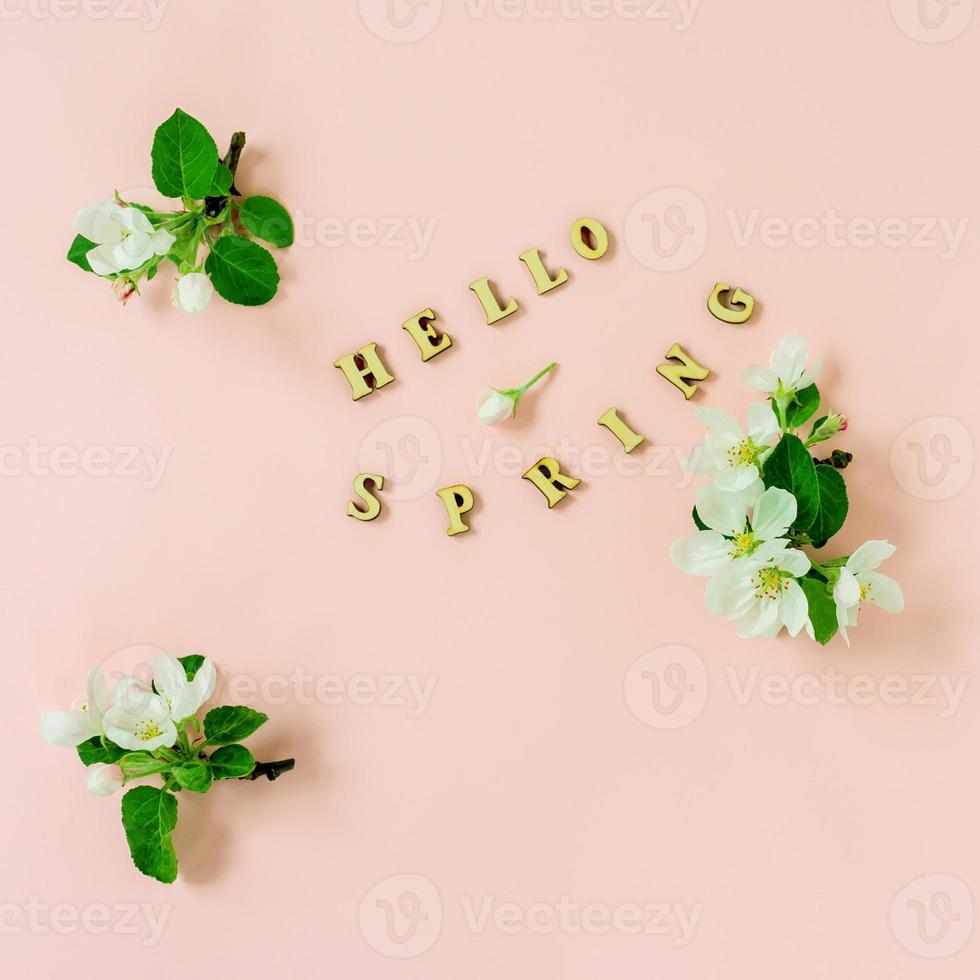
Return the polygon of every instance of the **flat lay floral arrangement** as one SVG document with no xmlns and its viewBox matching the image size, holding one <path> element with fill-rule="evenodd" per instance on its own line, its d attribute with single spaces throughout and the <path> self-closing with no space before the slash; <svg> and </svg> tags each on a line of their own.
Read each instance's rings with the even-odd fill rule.
<svg viewBox="0 0 980 980">
<path fill-rule="evenodd" d="M 198 713 L 214 692 L 218 673 L 210 660 L 197 654 L 179 658 L 160 652 L 154 660 L 152 683 L 133 677 L 121 678 L 110 693 L 102 670 L 94 667 L 88 674 L 86 698 L 75 702 L 70 710 L 45 713 L 42 722 L 42 736 L 51 744 L 76 748 L 87 774 L 89 791 L 106 797 L 138 780 L 141 784 L 128 789 L 122 799 L 122 822 L 133 862 L 142 873 L 168 884 L 177 878 L 178 861 L 171 836 L 178 819 L 178 792 L 207 793 L 217 780 L 275 778 L 294 767 L 294 759 L 258 764 L 250 750 L 241 744 L 269 719 L 265 714 L 243 706 L 213 707 L 199 720 Z M 161 781 L 163 786 L 147 784 L 146 779 Z"/>
<path fill-rule="evenodd" d="M 784 628 L 794 637 L 802 630 L 823 645 L 839 633 L 849 647 L 848 629 L 857 625 L 860 609 L 869 604 L 897 614 L 905 607 L 902 591 L 896 582 L 876 569 L 897 550 L 885 540 L 869 540 L 848 556 L 825 559 L 809 555 L 804 548 L 822 549 L 844 524 L 850 507 L 843 473 L 853 456 L 838 449 L 822 460 L 811 455 L 811 448 L 847 430 L 847 419 L 836 412 L 816 417 L 822 400 L 815 382 L 821 364 L 808 365 L 808 346 L 802 338 L 790 335 L 780 342 L 766 367 L 751 364 L 742 375 L 747 386 L 769 397 L 749 407 L 747 432 L 729 415 L 702 406 L 694 410 L 707 427 L 706 440 L 689 462 L 698 472 L 714 475 L 714 483 L 698 491 L 693 517 L 699 531 L 673 544 L 670 557 L 683 572 L 709 578 L 704 598 L 709 612 L 735 621 L 739 637 L 774 636 Z"/>
<path fill-rule="evenodd" d="M 279 287 L 278 265 L 270 251 L 253 240 L 249 235 L 282 249 L 294 241 L 293 221 L 287 210 L 276 200 L 261 194 L 242 198 L 235 183 L 246 134 L 236 131 L 225 156 L 219 159 L 216 142 L 201 123 L 178 108 L 156 131 L 151 149 L 152 179 L 161 196 L 180 200 L 178 209 L 163 211 L 116 196 L 78 211 L 75 221 L 76 234 L 66 258 L 83 270 L 110 281 L 114 296 L 124 303 L 140 291 L 140 283 L 152 281 L 165 262 L 173 264 L 177 276 L 172 295 L 173 304 L 186 312 L 200 313 L 206 308 L 215 290 L 227 302 L 254 307 L 271 301 Z"/>
</svg>

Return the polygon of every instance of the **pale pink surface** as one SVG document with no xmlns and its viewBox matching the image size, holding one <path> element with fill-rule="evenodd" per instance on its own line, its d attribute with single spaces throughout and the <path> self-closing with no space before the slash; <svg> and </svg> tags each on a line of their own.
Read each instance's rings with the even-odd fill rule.
<svg viewBox="0 0 980 980">
<path fill-rule="evenodd" d="M 126 19 L 20 17 L 3 23 L 4 235 L 0 244 L 6 344 L 0 367 L 0 407 L 7 468 L 28 445 L 171 450 L 160 485 L 133 476 L 6 474 L 0 482 L 3 525 L 4 788 L 0 955 L 5 976 L 95 977 L 264 976 L 535 978 L 968 978 L 980 967 L 967 892 L 980 895 L 977 788 L 976 478 L 970 480 L 977 413 L 978 24 L 935 45 L 902 28 L 902 4 L 704 3 L 687 31 L 659 19 L 473 16 L 483 5 L 449 3 L 429 35 L 395 44 L 373 35 L 383 3 L 221 3 L 170 2 L 156 31 Z M 850 651 L 785 639 L 747 643 L 702 610 L 702 585 L 669 564 L 669 543 L 688 529 L 695 488 L 657 446 L 686 452 L 702 435 L 693 404 L 746 412 L 739 372 L 788 332 L 802 332 L 825 364 L 820 387 L 852 425 L 835 444 L 855 452 L 843 549 L 878 536 L 900 545 L 888 568 L 906 587 L 905 615 L 865 612 Z M 262 757 L 297 756 L 297 770 L 274 784 L 224 784 L 204 799 L 181 798 L 180 881 L 167 889 L 132 870 L 113 799 L 90 797 L 77 759 L 40 741 L 39 713 L 79 695 L 90 663 L 129 670 L 141 644 L 210 655 L 228 675 L 436 676 L 425 712 L 345 694 L 336 706 L 272 689 L 271 721 L 252 742 Z M 203 318 L 171 309 L 169 270 L 122 310 L 103 285 L 64 262 L 75 210 L 112 192 L 148 186 L 151 130 L 178 105 L 202 119 L 222 145 L 235 127 L 249 131 L 239 186 L 278 197 L 306 221 L 305 242 L 281 256 L 284 286 L 271 307 L 247 312 L 216 300 Z M 832 247 L 737 240 L 753 209 L 766 216 L 931 217 L 970 222 L 960 247 Z M 555 903 L 703 905 L 690 942 L 645 935 L 470 926 L 485 902 Z M 956 711 L 935 704 L 831 703 L 823 693 L 740 697 L 747 678 L 820 676 L 828 666 L 849 677 L 926 676 L 968 686 Z M 705 710 L 675 731 L 644 724 L 626 704 L 651 692 L 626 673 L 644 652 L 672 643 L 694 649 L 708 667 Z M 375 884 L 401 873 L 429 878 L 442 898 L 442 934 L 413 959 L 385 958 L 382 927 L 357 910 Z M 26 924 L 30 897 L 46 908 L 148 903 L 170 915 L 155 947 L 126 932 Z M 695 202 L 682 269 L 656 254 L 641 198 L 664 187 L 690 188 L 708 215 L 704 254 Z M 318 220 L 436 219 L 431 245 L 413 259 L 405 248 L 315 243 Z M 519 473 L 537 446 L 556 448 L 584 485 L 553 513 Z M 355 405 L 333 360 L 374 339 L 398 382 Z M 512 426 L 488 431 L 475 417 L 480 390 L 519 384 L 551 359 L 561 366 L 528 396 Z M 650 441 L 637 455 L 649 474 L 598 473 L 613 441 L 594 421 L 613 403 Z M 367 526 L 344 516 L 354 473 L 383 463 L 394 456 L 385 517 Z M 715 372 L 690 405 L 653 370 L 675 339 Z M 704 298 L 719 278 L 753 291 L 761 303 L 750 325 L 729 327 L 708 316 Z M 431 304 L 455 347 L 423 365 L 400 323 Z M 565 230 L 582 213 L 605 220 L 615 243 L 602 263 L 586 263 L 571 252 Z M 466 286 L 486 274 L 520 299 L 522 312 L 489 329 Z M 435 489 L 462 481 L 478 494 L 470 534 L 449 540 Z M 535 244 L 573 278 L 539 299 L 516 255 Z M 949 893 L 954 921 L 930 918 L 934 893 Z M 926 455 L 938 491 L 915 477 L 914 453 Z M 406 456 L 430 458 L 408 481 Z M 574 461 L 561 439 L 593 454 Z M 432 897 L 410 879 L 431 919 Z"/>
</svg>

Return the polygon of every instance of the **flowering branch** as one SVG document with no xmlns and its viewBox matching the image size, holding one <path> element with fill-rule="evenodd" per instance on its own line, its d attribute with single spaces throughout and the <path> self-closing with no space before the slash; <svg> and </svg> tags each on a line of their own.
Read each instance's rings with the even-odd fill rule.
<svg viewBox="0 0 980 980">
<path fill-rule="evenodd" d="M 158 191 L 166 197 L 179 199 L 181 207 L 174 211 L 155 210 L 143 204 L 115 198 L 79 211 L 75 221 L 76 236 L 66 257 L 74 264 L 111 282 L 114 295 L 124 303 L 139 292 L 140 282 L 152 280 L 166 260 L 176 267 L 178 278 L 172 298 L 174 305 L 193 313 L 203 312 L 215 291 L 229 302 L 250 307 L 268 303 L 278 291 L 279 271 L 270 250 L 256 243 L 249 235 L 282 249 L 294 243 L 293 221 L 283 205 L 262 195 L 242 198 L 236 184 L 238 166 L 246 141 L 244 131 L 234 132 L 224 158 L 219 158 L 215 141 L 201 123 L 178 108 L 156 131 L 151 152 L 153 180 Z M 207 251 L 203 261 L 198 257 L 203 244 Z"/>
<path fill-rule="evenodd" d="M 872 602 L 891 612 L 900 612 L 905 602 L 899 585 L 876 568 L 897 549 L 886 541 L 868 541 L 851 555 L 817 562 L 802 549 L 823 547 L 841 529 L 850 507 L 842 472 L 852 460 L 852 454 L 835 448 L 828 459 L 812 458 L 809 448 L 846 430 L 848 418 L 835 412 L 813 422 L 805 439 L 797 433 L 818 411 L 822 397 L 815 383 L 819 362 L 808 368 L 807 344 L 800 337 L 787 337 L 775 348 L 768 367 L 751 365 L 742 376 L 749 386 L 768 395 L 768 401 L 751 405 L 747 432 L 725 414 L 705 408 L 695 410 L 708 427 L 708 436 L 695 468 L 715 473 L 715 485 L 701 489 L 692 515 L 699 532 L 675 543 L 670 552 L 674 561 L 685 573 L 710 577 L 704 599 L 709 610 L 737 622 L 740 637 L 776 635 L 784 626 L 793 637 L 803 630 L 823 645 L 839 632 L 849 646 L 848 628 L 856 625 L 861 605 Z"/>
<path fill-rule="evenodd" d="M 87 698 L 68 711 L 45 713 L 41 734 L 52 744 L 76 747 L 81 760 L 88 770 L 88 789 L 98 795 L 110 795 L 131 782 L 157 776 L 163 786 L 142 785 L 129 789 L 122 798 L 122 821 L 134 864 L 142 873 L 168 884 L 176 879 L 177 858 L 170 835 L 177 823 L 177 792 L 207 793 L 216 781 L 227 779 L 276 779 L 296 766 L 293 758 L 259 764 L 242 742 L 269 719 L 265 714 L 243 706 L 223 706 L 210 709 L 201 722 L 196 715 L 214 691 L 217 674 L 211 661 L 197 654 L 177 659 L 162 652 L 155 659 L 152 686 L 134 677 L 124 677 L 110 695 L 103 674 L 97 667 L 88 673 Z"/>
</svg>

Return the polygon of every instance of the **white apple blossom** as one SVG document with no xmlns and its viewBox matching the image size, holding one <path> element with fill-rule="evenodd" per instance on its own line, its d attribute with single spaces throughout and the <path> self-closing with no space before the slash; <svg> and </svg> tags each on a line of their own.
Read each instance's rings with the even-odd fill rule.
<svg viewBox="0 0 980 980">
<path fill-rule="evenodd" d="M 210 278 L 204 273 L 192 272 L 184 275 L 177 281 L 172 298 L 172 304 L 186 312 L 194 314 L 201 313 L 207 308 L 214 291 Z"/>
<path fill-rule="evenodd" d="M 120 747 L 132 751 L 142 750 L 150 752 L 158 748 L 171 746 L 177 741 L 178 735 L 167 701 L 138 678 L 122 678 L 113 691 L 113 704 L 105 714 L 104 727 L 106 737 Z"/>
<path fill-rule="evenodd" d="M 89 673 L 87 679 L 87 694 L 85 700 L 75 700 L 70 710 L 44 713 L 42 721 L 42 737 L 51 744 L 67 747 L 77 746 L 93 737 L 103 735 L 103 718 L 109 706 L 109 695 L 104 676 L 100 668 L 93 668 Z"/>
<path fill-rule="evenodd" d="M 103 203 L 84 208 L 76 215 L 74 226 L 78 233 L 97 245 L 85 254 L 90 267 L 97 275 L 104 276 L 138 268 L 154 256 L 162 256 L 168 253 L 176 238 L 164 229 L 155 229 L 146 214 L 134 207 L 123 207 L 111 199 Z"/>
<path fill-rule="evenodd" d="M 796 580 L 810 570 L 810 560 L 802 551 L 788 546 L 786 539 L 763 542 L 750 557 L 737 558 L 710 580 L 704 597 L 709 612 L 736 621 L 738 635 L 744 638 L 758 636 L 774 636 L 785 626 L 792 637 L 797 635 L 809 622 L 807 598 Z"/>
<path fill-rule="evenodd" d="M 769 402 L 757 402 L 750 406 L 748 413 L 748 433 L 744 432 L 736 421 L 725 413 L 704 407 L 695 408 L 695 413 L 709 428 L 703 447 L 699 447 L 688 463 L 689 467 L 701 473 L 715 473 L 716 485 L 723 490 L 734 491 L 746 489 L 759 479 L 761 464 L 771 451 L 773 441 L 780 432 L 780 426 Z"/>
<path fill-rule="evenodd" d="M 821 361 L 816 361 L 812 367 L 807 368 L 808 352 L 807 342 L 802 337 L 791 335 L 783 338 L 771 355 L 768 368 L 758 365 L 750 365 L 743 373 L 743 381 L 754 390 L 767 393 L 776 398 L 783 398 L 812 384 L 816 380 Z"/>
<path fill-rule="evenodd" d="M 857 626 L 858 614 L 863 602 L 874 603 L 890 613 L 900 613 L 904 607 L 904 597 L 900 586 L 891 578 L 876 571 L 880 564 L 895 553 L 896 547 L 885 540 L 871 540 L 860 546 L 847 560 L 833 589 L 839 632 L 849 648 L 850 644 L 847 628 Z"/>
<path fill-rule="evenodd" d="M 691 575 L 712 576 L 721 573 L 735 560 L 753 556 L 763 544 L 781 539 L 796 518 L 798 504 L 791 492 L 773 486 L 764 490 L 760 480 L 741 491 L 723 491 L 714 486 L 703 487 L 698 493 L 696 511 L 701 520 L 708 527 L 674 543 L 671 549 L 671 558 L 681 570 Z M 746 514 L 750 509 L 751 520 Z"/>
<path fill-rule="evenodd" d="M 211 660 L 206 658 L 196 673 L 193 681 L 188 681 L 184 667 L 177 658 L 161 651 L 156 656 L 154 662 L 154 686 L 167 705 L 172 720 L 178 723 L 194 715 L 212 695 L 216 685 L 216 671 Z"/>
<path fill-rule="evenodd" d="M 124 784 L 124 779 L 122 771 L 118 765 L 99 763 L 95 763 L 86 768 L 87 784 L 89 791 L 96 795 L 108 796 L 120 789 Z"/>
</svg>

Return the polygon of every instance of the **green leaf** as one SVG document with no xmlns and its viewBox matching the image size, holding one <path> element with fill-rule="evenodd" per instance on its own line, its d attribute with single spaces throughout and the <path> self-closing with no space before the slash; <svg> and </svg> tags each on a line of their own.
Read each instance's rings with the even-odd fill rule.
<svg viewBox="0 0 980 980">
<path fill-rule="evenodd" d="M 822 645 L 826 645 L 838 630 L 836 611 L 836 605 L 826 583 L 815 577 L 806 577 L 798 581 L 807 598 L 809 618 L 814 630 L 815 639 Z"/>
<path fill-rule="evenodd" d="M 124 754 L 119 760 L 119 766 L 127 779 L 134 779 L 164 771 L 170 768 L 170 764 L 156 758 L 149 753 L 140 751 Z"/>
<path fill-rule="evenodd" d="M 205 657 L 198 654 L 193 654 L 178 658 L 179 661 L 185 669 L 185 673 L 188 681 L 193 681 L 198 671 L 204 662 Z"/>
<path fill-rule="evenodd" d="M 160 193 L 168 197 L 185 197 L 196 200 L 206 197 L 219 162 L 216 143 L 207 130 L 200 122 L 178 108 L 156 131 L 151 152 L 153 180 Z"/>
<path fill-rule="evenodd" d="M 239 210 L 239 219 L 244 227 L 257 237 L 280 247 L 288 247 L 294 243 L 294 230 L 292 218 L 283 206 L 273 199 L 265 196 L 252 196 L 245 199 Z"/>
<path fill-rule="evenodd" d="M 213 777 L 219 779 L 241 778 L 249 775 L 255 767 L 255 760 L 251 752 L 244 746 L 237 744 L 229 744 L 218 749 L 211 755 L 209 760 Z"/>
<path fill-rule="evenodd" d="M 191 760 L 173 770 L 173 774 L 181 787 L 190 791 L 198 793 L 205 793 L 210 789 L 212 782 L 212 775 L 209 764 L 202 760 Z"/>
<path fill-rule="evenodd" d="M 210 710 L 204 718 L 204 732 L 209 743 L 217 745 L 227 745 L 246 739 L 268 720 L 268 715 L 243 706 L 222 706 Z"/>
<path fill-rule="evenodd" d="M 88 252 L 97 247 L 96 243 L 92 242 L 83 236 L 79 234 L 73 240 L 68 251 L 67 256 L 68 261 L 72 262 L 84 271 L 94 274 L 87 258 Z"/>
<path fill-rule="evenodd" d="M 230 235 L 219 239 L 215 244 L 205 263 L 205 269 L 218 293 L 229 302 L 249 306 L 266 304 L 276 293 L 279 281 L 279 273 L 274 259 L 266 249 L 241 236 Z"/>
<path fill-rule="evenodd" d="M 819 503 L 819 490 L 814 462 L 799 438 L 791 434 L 784 434 L 763 465 L 763 477 L 766 487 L 778 487 L 793 493 L 797 502 L 797 518 L 793 526 L 802 531 L 808 531 L 817 515 Z"/>
<path fill-rule="evenodd" d="M 837 469 L 830 465 L 817 465 L 816 470 L 819 493 L 819 503 L 817 515 L 808 532 L 815 548 L 823 547 L 831 537 L 839 531 L 845 521 L 848 511 L 848 499 L 845 481 Z"/>
<path fill-rule="evenodd" d="M 820 394 L 816 384 L 811 385 L 796 392 L 787 409 L 787 426 L 792 429 L 796 429 L 813 417 L 820 405 Z"/>
<path fill-rule="evenodd" d="M 711 530 L 700 518 L 696 506 L 692 510 L 692 516 L 694 523 L 700 531 Z"/>
<path fill-rule="evenodd" d="M 80 744 L 76 748 L 83 765 L 88 766 L 97 763 L 111 764 L 116 762 L 125 755 L 125 751 L 113 743 L 98 736 L 94 737 Z"/>
<path fill-rule="evenodd" d="M 177 874 L 177 858 L 171 836 L 177 822 L 178 803 L 175 797 L 169 792 L 150 786 L 141 786 L 129 790 L 124 796 L 122 802 L 122 821 L 133 862 L 142 873 L 165 883 L 174 882 Z"/>
<path fill-rule="evenodd" d="M 230 169 L 222 163 L 219 163 L 212 177 L 211 185 L 207 195 L 209 197 L 223 197 L 227 195 L 233 183 L 233 176 Z"/>
</svg>

